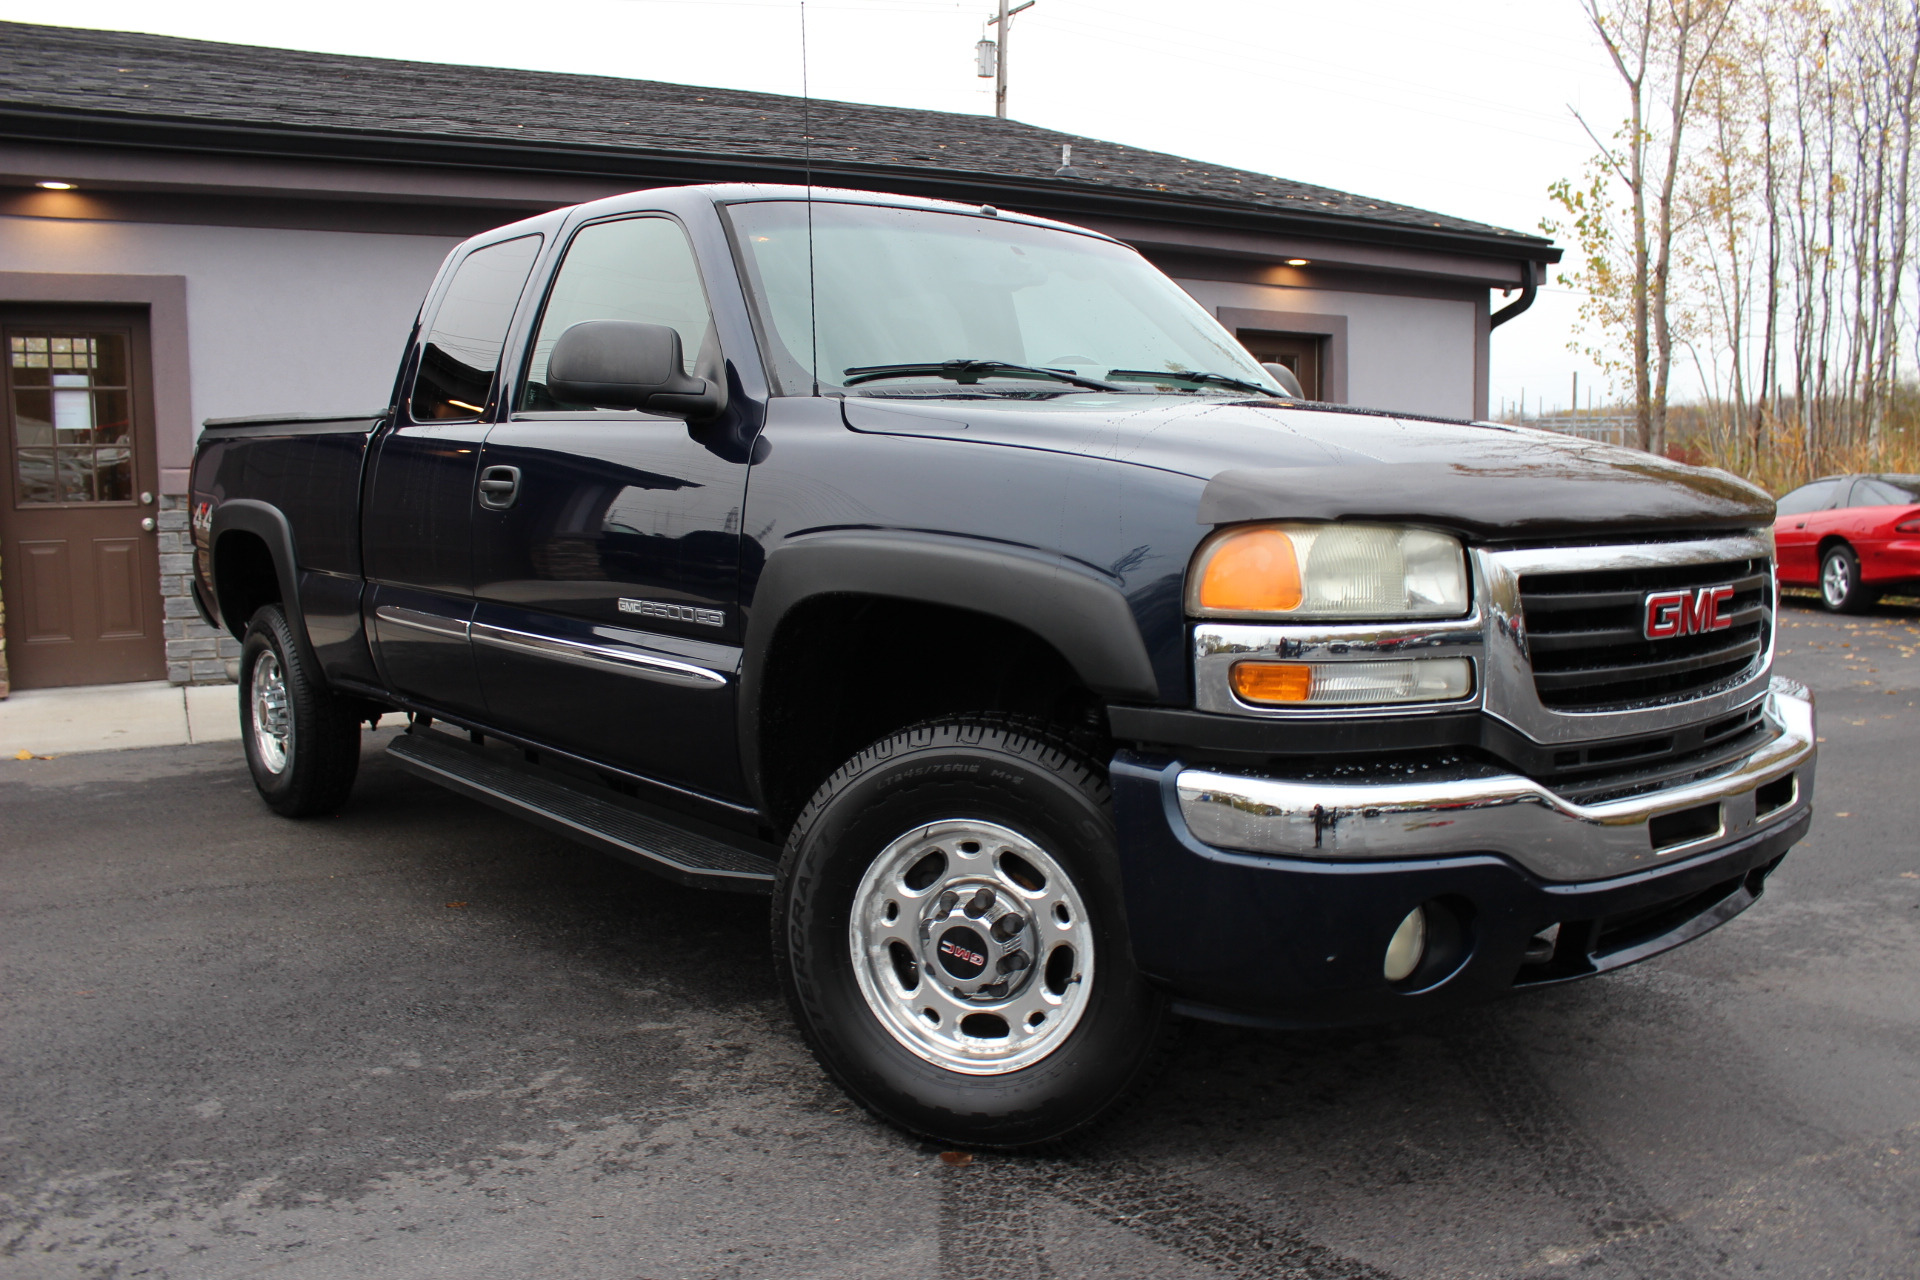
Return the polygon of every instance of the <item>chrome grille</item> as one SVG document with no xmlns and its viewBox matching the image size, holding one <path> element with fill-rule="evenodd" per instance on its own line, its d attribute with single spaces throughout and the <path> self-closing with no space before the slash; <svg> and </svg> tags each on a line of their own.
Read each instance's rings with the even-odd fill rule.
<svg viewBox="0 0 1920 1280">
<path fill-rule="evenodd" d="M 1537 695 L 1544 706 L 1561 711 L 1597 711 L 1683 701 L 1747 677 L 1767 650 L 1772 622 L 1771 569 L 1765 557 L 1694 564 L 1521 575 L 1518 586 Z M 1648 641 L 1642 630 L 1647 593 L 1697 588 L 1732 583 L 1735 594 L 1721 612 L 1733 625 L 1707 634 Z"/>
</svg>

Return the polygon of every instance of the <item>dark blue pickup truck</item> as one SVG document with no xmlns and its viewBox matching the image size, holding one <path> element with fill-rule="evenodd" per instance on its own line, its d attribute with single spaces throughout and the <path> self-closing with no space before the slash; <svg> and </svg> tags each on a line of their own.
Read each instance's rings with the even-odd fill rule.
<svg viewBox="0 0 1920 1280">
<path fill-rule="evenodd" d="M 209 422 L 191 474 L 197 598 L 207 617 L 244 641 L 240 694 L 247 759 L 266 803 L 290 817 L 337 811 L 356 776 L 361 724 L 400 711 L 410 727 L 388 750 L 406 769 L 687 884 L 771 894 L 776 960 L 808 1043 L 854 1099 L 898 1125 L 949 1142 L 1017 1148 L 1079 1133 L 1146 1085 L 1178 1014 L 1284 1028 L 1399 1020 L 1606 971 L 1679 945 L 1742 912 L 1809 823 L 1816 737 L 1807 691 L 1771 674 L 1777 601 L 1769 498 L 1725 474 L 1514 427 L 1366 412 L 1300 400 L 1170 281 L 1118 241 L 999 210 L 856 192 L 718 185 L 643 192 L 549 213 L 462 243 L 431 286 L 386 409 L 360 417 Z"/>
</svg>

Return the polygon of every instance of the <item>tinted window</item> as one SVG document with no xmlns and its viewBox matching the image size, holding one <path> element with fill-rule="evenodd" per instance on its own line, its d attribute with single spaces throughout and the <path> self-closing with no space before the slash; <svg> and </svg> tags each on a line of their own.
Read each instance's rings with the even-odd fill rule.
<svg viewBox="0 0 1920 1280">
<path fill-rule="evenodd" d="M 540 244 L 539 236 L 528 236 L 475 250 L 459 265 L 440 304 L 422 352 L 410 405 L 414 421 L 473 420 L 484 410 L 514 308 Z"/>
<path fill-rule="evenodd" d="M 519 408 L 526 410 L 589 409 L 557 402 L 546 390 L 546 370 L 554 344 L 569 327 L 586 321 L 609 320 L 635 321 L 672 327 L 680 334 L 686 373 L 692 373 L 713 343 L 711 318 L 692 248 L 682 228 L 669 218 L 645 217 L 590 225 L 574 236 L 550 293 L 531 350 Z"/>
<path fill-rule="evenodd" d="M 1856 482 L 1848 504 L 1855 507 L 1907 505 L 1920 503 L 1920 477 L 1906 476 L 1864 477 Z"/>
<path fill-rule="evenodd" d="M 1777 514 L 1782 516 L 1803 514 L 1828 509 L 1841 487 L 1848 483 L 1845 479 L 1818 481 L 1795 490 L 1781 498 L 1777 505 Z"/>
</svg>

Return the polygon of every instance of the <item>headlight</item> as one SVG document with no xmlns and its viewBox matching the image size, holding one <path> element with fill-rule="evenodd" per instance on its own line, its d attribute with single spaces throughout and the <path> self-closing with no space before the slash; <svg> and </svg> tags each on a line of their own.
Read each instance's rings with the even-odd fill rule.
<svg viewBox="0 0 1920 1280">
<path fill-rule="evenodd" d="M 1188 613 L 1201 617 L 1299 619 L 1356 621 L 1458 617 L 1469 610 L 1468 581 L 1464 550 L 1458 539 L 1429 530 L 1369 524 L 1273 524 L 1237 526 L 1217 533 L 1201 545 L 1188 580 Z"/>
</svg>

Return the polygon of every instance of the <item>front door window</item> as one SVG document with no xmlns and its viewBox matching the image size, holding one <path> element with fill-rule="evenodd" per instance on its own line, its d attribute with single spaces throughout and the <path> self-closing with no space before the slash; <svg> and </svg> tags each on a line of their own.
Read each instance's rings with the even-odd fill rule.
<svg viewBox="0 0 1920 1280">
<path fill-rule="evenodd" d="M 8 335 L 16 494 L 21 506 L 44 506 L 134 501 L 131 385 L 125 335 L 116 333 L 72 334 L 17 332 Z"/>
</svg>

